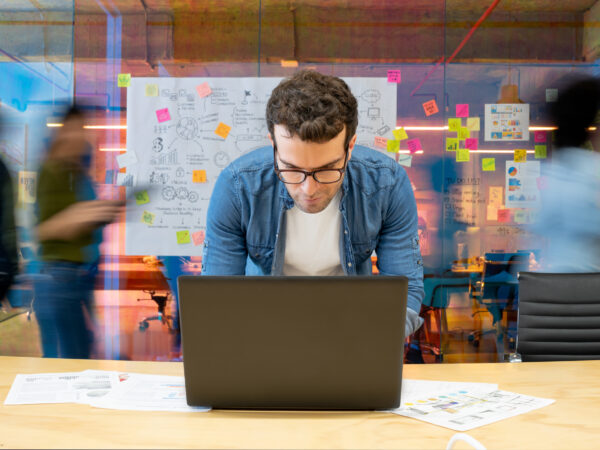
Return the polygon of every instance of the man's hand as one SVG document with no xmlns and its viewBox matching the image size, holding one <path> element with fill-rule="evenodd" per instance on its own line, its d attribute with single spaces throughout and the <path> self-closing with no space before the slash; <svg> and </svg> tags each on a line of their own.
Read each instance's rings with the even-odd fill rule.
<svg viewBox="0 0 600 450">
<path fill-rule="evenodd" d="M 124 202 L 117 200 L 94 200 L 90 201 L 84 201 L 73 204 L 46 220 L 37 227 L 38 238 L 40 241 L 55 240 L 61 240 L 68 241 L 76 239 L 82 235 L 91 231 L 94 229 L 107 224 L 113 222 L 122 211 L 124 206 Z"/>
</svg>

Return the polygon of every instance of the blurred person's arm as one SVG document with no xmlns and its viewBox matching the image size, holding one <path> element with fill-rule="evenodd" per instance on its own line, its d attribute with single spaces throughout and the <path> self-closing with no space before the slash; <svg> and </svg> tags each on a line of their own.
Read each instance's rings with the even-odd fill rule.
<svg viewBox="0 0 600 450">
<path fill-rule="evenodd" d="M 2 184 L 0 187 L 0 205 L 2 209 L 0 216 L 2 219 L 2 223 L 0 223 L 1 234 L 0 239 L 1 239 L 0 246 L 6 252 L 5 256 L 9 264 L 12 275 L 18 273 L 19 263 L 18 258 L 17 239 L 17 235 L 15 219 L 14 200 L 14 193 L 12 181 L 9 173 L 4 164 L 0 160 L 0 180 L 2 180 Z"/>
</svg>

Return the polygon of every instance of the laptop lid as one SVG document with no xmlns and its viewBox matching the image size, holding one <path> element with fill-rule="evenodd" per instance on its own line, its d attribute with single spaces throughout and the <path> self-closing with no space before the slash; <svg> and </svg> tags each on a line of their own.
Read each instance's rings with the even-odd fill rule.
<svg viewBox="0 0 600 450">
<path fill-rule="evenodd" d="M 178 278 L 184 367 L 187 400 L 189 405 L 221 408 L 308 409 L 385 409 L 398 407 L 400 399 L 407 292 L 407 279 L 403 277 L 374 276 L 358 277 L 236 277 L 182 276 Z"/>
</svg>

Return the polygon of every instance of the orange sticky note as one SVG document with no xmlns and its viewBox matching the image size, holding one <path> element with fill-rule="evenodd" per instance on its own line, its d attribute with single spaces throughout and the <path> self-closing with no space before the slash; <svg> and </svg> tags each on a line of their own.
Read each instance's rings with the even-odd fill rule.
<svg viewBox="0 0 600 450">
<path fill-rule="evenodd" d="M 204 243 L 205 237 L 205 230 L 201 230 L 196 232 L 192 233 L 191 237 L 193 242 L 195 246 L 201 245 Z"/>
<path fill-rule="evenodd" d="M 221 122 L 220 121 L 214 133 L 223 138 L 226 139 L 228 135 L 232 128 L 229 126 Z"/>
<path fill-rule="evenodd" d="M 377 148 L 383 149 L 387 149 L 387 139 L 383 137 L 377 136 L 374 139 L 374 146 Z"/>
<path fill-rule="evenodd" d="M 206 170 L 193 170 L 193 183 L 206 183 L 207 181 Z"/>
<path fill-rule="evenodd" d="M 195 87 L 198 94 L 201 98 L 208 96 L 213 92 L 207 82 L 205 82 Z"/>
<path fill-rule="evenodd" d="M 502 222 L 505 223 L 510 221 L 510 209 L 498 209 L 498 222 Z"/>
<path fill-rule="evenodd" d="M 514 152 L 514 162 L 526 162 L 527 158 L 527 150 L 523 149 L 515 149 Z"/>
<path fill-rule="evenodd" d="M 426 116 L 429 116 L 435 114 L 439 112 L 439 110 L 435 101 L 436 100 L 430 100 L 430 101 L 423 103 L 422 107 L 423 106 Z"/>
</svg>

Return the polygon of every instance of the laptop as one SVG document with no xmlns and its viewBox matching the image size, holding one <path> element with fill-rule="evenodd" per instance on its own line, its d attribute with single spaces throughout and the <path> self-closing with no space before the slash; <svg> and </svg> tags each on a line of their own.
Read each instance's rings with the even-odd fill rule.
<svg viewBox="0 0 600 450">
<path fill-rule="evenodd" d="M 364 410 L 397 408 L 400 402 L 405 320 L 407 300 L 407 279 L 403 277 L 380 276 L 348 277 L 271 277 L 179 276 L 178 281 L 184 369 L 187 403 L 192 406 L 210 406 L 217 408 Z"/>
</svg>

